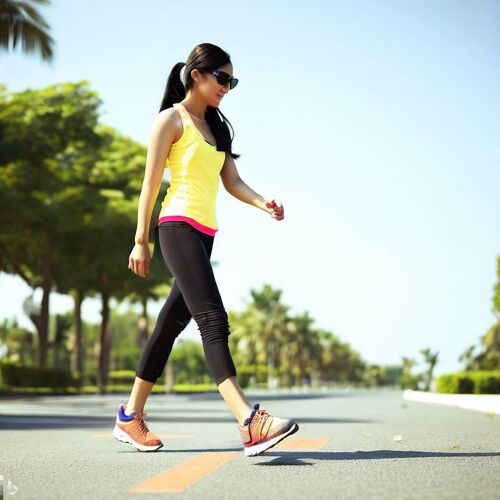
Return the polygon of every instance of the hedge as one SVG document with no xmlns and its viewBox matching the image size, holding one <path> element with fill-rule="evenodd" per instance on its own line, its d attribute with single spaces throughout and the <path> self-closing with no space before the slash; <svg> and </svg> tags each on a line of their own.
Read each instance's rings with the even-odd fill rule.
<svg viewBox="0 0 500 500">
<path fill-rule="evenodd" d="M 0 366 L 2 377 L 2 384 L 11 387 L 57 387 L 61 388 L 68 387 L 79 387 L 81 384 L 81 380 L 77 373 L 64 369 L 31 367 L 19 365 L 18 363 L 2 362 Z"/>
<path fill-rule="evenodd" d="M 435 388 L 435 392 L 439 393 L 460 394 L 500 394 L 500 370 L 490 371 L 466 371 L 448 374 L 444 374 L 436 378 Z"/>
<path fill-rule="evenodd" d="M 14 392 L 47 394 L 56 393 L 76 393 L 80 392 L 91 394 L 100 392 L 97 385 L 84 385 L 77 373 L 65 369 L 45 368 L 23 366 L 17 363 L 1 362 L 0 367 L 2 385 L 6 393 Z M 135 377 L 135 372 L 131 370 L 109 371 L 109 382 L 105 390 L 109 393 L 130 393 Z M 174 387 L 174 393 L 192 393 L 218 391 L 215 383 L 196 384 L 176 383 Z M 164 377 L 160 377 L 152 390 L 153 393 L 165 393 Z"/>
</svg>

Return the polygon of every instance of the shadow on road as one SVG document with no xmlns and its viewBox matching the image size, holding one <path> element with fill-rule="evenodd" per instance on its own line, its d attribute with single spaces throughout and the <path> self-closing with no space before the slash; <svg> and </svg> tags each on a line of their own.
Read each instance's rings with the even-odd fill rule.
<svg viewBox="0 0 500 500">
<path fill-rule="evenodd" d="M 500 456 L 500 452 L 473 452 L 469 453 L 465 452 L 410 451 L 388 450 L 374 450 L 370 451 L 340 452 L 300 451 L 302 452 L 274 452 L 270 451 L 260 456 L 261 458 L 275 456 L 273 460 L 266 462 L 261 462 L 254 464 L 261 466 L 284 465 L 314 465 L 314 462 L 307 462 L 304 460 L 324 460 L 328 461 L 343 460 L 367 460 L 390 459 L 427 458 L 481 457 L 491 457 Z"/>
<path fill-rule="evenodd" d="M 307 462 L 307 460 L 324 460 L 328 461 L 343 460 L 367 460 L 390 459 L 425 458 L 483 457 L 493 457 L 500 456 L 500 452 L 442 452 L 432 451 L 428 452 L 422 451 L 377 450 L 367 451 L 345 452 L 298 451 L 274 451 L 268 451 L 259 456 L 245 458 L 251 462 L 259 459 L 272 458 L 272 461 L 257 462 L 252 465 L 264 466 L 281 465 L 314 465 L 314 462 Z M 194 448 L 172 449 L 161 449 L 153 453 L 194 453 L 243 451 L 243 447 L 226 447 L 224 448 Z M 142 455 L 142 453 L 132 449 L 118 451 L 118 453 L 122 453 Z"/>
<path fill-rule="evenodd" d="M 45 415 L 40 414 L 34 415 L 16 414 L 0 415 L 0 430 L 48 429 L 52 428 L 57 429 L 64 428 L 68 429 L 75 428 L 96 428 L 104 427 L 108 429 L 113 426 L 116 416 L 114 413 L 106 417 L 101 416 L 61 415 L 55 415 L 51 414 Z M 210 416 L 204 417 L 174 416 L 156 417 L 148 415 L 148 422 L 183 423 L 235 423 L 235 419 L 230 416 Z M 326 418 L 321 417 L 317 418 L 309 417 L 302 418 L 298 417 L 294 417 L 301 423 L 329 424 L 336 423 L 374 423 L 374 420 L 364 419 Z"/>
</svg>

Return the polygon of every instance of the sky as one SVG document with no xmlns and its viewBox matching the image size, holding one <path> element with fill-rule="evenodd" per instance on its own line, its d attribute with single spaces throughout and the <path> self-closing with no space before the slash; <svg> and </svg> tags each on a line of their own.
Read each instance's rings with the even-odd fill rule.
<svg viewBox="0 0 500 500">
<path fill-rule="evenodd" d="M 268 214 L 231 196 L 221 184 L 217 201 L 218 228 L 212 255 L 215 275 L 226 309 L 243 310 L 251 289 L 260 289 L 266 282 L 283 291 L 282 299 L 293 315 L 308 311 L 315 321 L 314 327 L 330 330 L 370 363 L 399 364 L 403 356 L 421 361 L 420 349 L 427 347 L 440 353 L 435 375 L 461 369 L 460 354 L 479 339 L 496 320 L 491 310 L 497 258 L 500 253 L 500 2 L 490 1 L 339 1 L 203 2 L 62 0 L 41 8 L 56 42 L 53 64 L 17 51 L 0 53 L 0 81 L 12 92 L 70 81 L 89 80 L 103 101 L 100 120 L 146 146 L 170 70 L 176 62 L 185 61 L 196 43 L 216 43 L 230 54 L 238 86 L 223 99 L 221 109 L 234 127 L 233 151 L 242 154 L 235 162 L 242 179 L 259 194 L 279 200 L 284 205 L 285 220 L 275 221 Z M 32 328 L 20 305 L 31 289 L 19 278 L 0 273 L 0 319 L 17 317 L 22 325 Z M 101 306 L 97 300 L 86 299 L 83 306 L 84 320 L 98 322 Z M 73 304 L 67 296 L 51 295 L 51 313 L 67 311 Z M 194 320 L 181 336 L 200 339 Z M 154 317 L 163 303 L 149 306 Z"/>
</svg>

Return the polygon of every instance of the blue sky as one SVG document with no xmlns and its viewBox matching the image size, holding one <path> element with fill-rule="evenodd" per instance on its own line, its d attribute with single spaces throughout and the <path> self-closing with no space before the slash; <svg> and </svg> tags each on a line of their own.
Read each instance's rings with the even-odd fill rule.
<svg viewBox="0 0 500 500">
<path fill-rule="evenodd" d="M 0 80 L 11 92 L 86 78 L 104 101 L 101 120 L 146 145 L 171 66 L 186 59 L 193 46 L 204 41 L 217 44 L 230 53 L 239 85 L 223 101 L 221 108 L 236 130 L 232 149 L 243 155 L 236 162 L 241 177 L 259 194 L 277 198 L 285 206 L 285 219 L 277 222 L 263 212 L 236 200 L 220 186 L 217 209 L 218 226 L 212 258 L 220 262 L 214 271 L 227 309 L 242 309 L 251 289 L 268 283 L 283 290 L 283 299 L 295 313 L 309 311 L 317 327 L 328 329 L 347 342 L 371 363 L 400 363 L 402 355 L 420 359 L 419 350 L 427 346 L 440 352 L 437 374 L 461 368 L 457 357 L 495 322 L 491 309 L 497 257 L 500 252 L 500 95 L 500 3 L 484 1 L 349 1 L 201 2 L 75 0 L 71 2 L 56 1 L 41 9 L 51 26 L 56 45 L 52 66 L 18 52 L 0 55 Z M 30 290 L 20 279 L 1 274 L 0 318 L 17 316 L 21 323 L 30 326 L 19 305 Z M 85 320 L 99 320 L 99 302 L 87 300 L 83 309 Z M 70 308 L 70 299 L 54 294 L 51 299 L 52 313 Z M 193 320 L 183 334 L 186 338 L 200 338 Z M 151 314 L 159 312 L 160 302 L 151 307 Z"/>
</svg>

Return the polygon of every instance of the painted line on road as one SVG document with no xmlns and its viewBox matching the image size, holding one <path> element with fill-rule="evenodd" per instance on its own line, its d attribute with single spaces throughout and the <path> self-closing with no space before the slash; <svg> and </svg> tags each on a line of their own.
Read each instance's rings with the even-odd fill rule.
<svg viewBox="0 0 500 500">
<path fill-rule="evenodd" d="M 159 493 L 182 492 L 193 484 L 214 471 L 237 456 L 241 455 L 241 451 L 235 452 L 204 452 L 194 458 L 179 464 L 163 472 L 129 490 L 129 493 Z"/>
<path fill-rule="evenodd" d="M 185 491 L 190 486 L 213 472 L 225 464 L 238 456 L 242 456 L 242 451 L 230 452 L 205 452 L 200 454 L 193 458 L 183 462 L 143 482 L 129 490 L 129 493 L 176 493 Z M 317 437 L 315 438 L 287 438 L 273 447 L 270 451 L 277 450 L 317 450 L 323 447 L 331 437 Z"/>
</svg>

